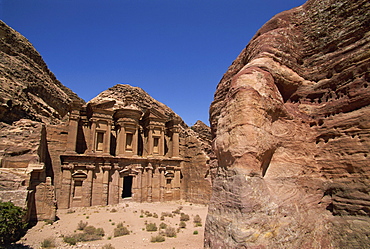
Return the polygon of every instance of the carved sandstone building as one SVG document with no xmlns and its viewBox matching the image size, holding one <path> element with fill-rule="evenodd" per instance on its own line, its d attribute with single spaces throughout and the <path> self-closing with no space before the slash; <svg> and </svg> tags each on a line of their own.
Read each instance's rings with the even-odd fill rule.
<svg viewBox="0 0 370 249">
<path fill-rule="evenodd" d="M 182 160 L 179 156 L 179 135 L 178 120 L 174 119 L 170 120 L 159 112 L 153 109 L 144 113 L 132 104 L 113 111 L 114 100 L 96 104 L 90 104 L 81 109 L 74 109 L 71 113 L 69 120 L 67 150 L 65 154 L 61 155 L 62 167 L 62 194 L 59 204 L 59 208 L 64 208 L 97 205 L 118 204 L 123 198 L 130 197 L 136 201 L 143 202 L 180 200 L 180 187 L 181 169 L 180 164 Z"/>
</svg>

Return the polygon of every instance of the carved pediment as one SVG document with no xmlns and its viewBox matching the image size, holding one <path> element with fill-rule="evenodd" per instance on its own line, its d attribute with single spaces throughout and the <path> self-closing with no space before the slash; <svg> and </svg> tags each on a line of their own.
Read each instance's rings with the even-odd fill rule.
<svg viewBox="0 0 370 249">
<path fill-rule="evenodd" d="M 144 116 L 144 119 L 150 120 L 161 121 L 159 122 L 164 122 L 168 121 L 168 117 L 162 113 L 155 109 L 151 109 L 147 111 Z"/>
</svg>

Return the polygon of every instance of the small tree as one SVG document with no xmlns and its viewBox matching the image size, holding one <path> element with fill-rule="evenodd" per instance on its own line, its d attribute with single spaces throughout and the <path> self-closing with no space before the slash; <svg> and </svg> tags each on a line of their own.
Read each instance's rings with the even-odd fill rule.
<svg viewBox="0 0 370 249">
<path fill-rule="evenodd" d="M 26 233 L 27 229 L 27 224 L 24 220 L 26 212 L 23 208 L 15 206 L 12 202 L 0 202 L 0 244 L 6 245 L 17 241 Z"/>
</svg>

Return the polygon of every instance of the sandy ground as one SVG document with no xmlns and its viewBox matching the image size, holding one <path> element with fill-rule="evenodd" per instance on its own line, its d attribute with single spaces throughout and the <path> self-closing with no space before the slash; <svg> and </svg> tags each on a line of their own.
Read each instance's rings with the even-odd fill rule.
<svg viewBox="0 0 370 249">
<path fill-rule="evenodd" d="M 110 244 L 116 249 L 130 248 L 141 249 L 139 248 L 190 249 L 194 249 L 203 248 L 204 232 L 204 223 L 206 218 L 207 210 L 207 206 L 181 202 L 153 203 L 136 203 L 126 199 L 125 202 L 118 205 L 108 206 L 100 206 L 84 208 L 74 208 L 73 212 L 65 210 L 59 210 L 58 213 L 59 220 L 51 224 L 40 222 L 29 230 L 25 236 L 19 242 L 34 248 L 41 248 L 41 243 L 44 239 L 53 238 L 57 248 L 101 248 L 105 245 Z M 175 239 L 166 237 L 164 242 L 150 242 L 152 236 L 158 235 L 158 232 L 149 232 L 145 230 L 145 222 L 150 223 L 155 223 L 159 229 L 159 223 L 163 222 L 178 229 L 180 221 L 180 215 L 178 214 L 173 217 L 165 217 L 165 221 L 160 221 L 161 212 L 171 212 L 182 206 L 181 212 L 189 215 L 190 220 L 186 222 L 186 228 L 180 230 Z M 63 242 L 63 236 L 78 233 L 77 226 L 81 220 L 98 228 L 104 228 L 105 234 L 102 240 L 87 242 L 79 242 L 76 246 L 71 246 Z M 131 232 L 129 235 L 118 237 L 113 237 L 113 230 L 119 222 L 123 222 Z M 202 227 L 195 227 L 193 221 L 194 216 L 198 214 L 202 218 Z M 148 217 L 144 214 L 142 219 L 139 217 L 146 211 L 158 214 L 158 218 Z M 197 235 L 192 234 L 195 230 L 199 231 Z"/>
</svg>

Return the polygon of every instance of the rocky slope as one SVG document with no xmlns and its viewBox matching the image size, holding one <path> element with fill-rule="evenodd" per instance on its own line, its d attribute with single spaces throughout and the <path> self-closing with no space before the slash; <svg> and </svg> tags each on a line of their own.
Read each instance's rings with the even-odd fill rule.
<svg viewBox="0 0 370 249">
<path fill-rule="evenodd" d="M 229 68 L 219 84 L 210 110 L 211 128 L 215 137 L 214 147 L 219 163 L 218 173 L 213 183 L 213 191 L 206 225 L 205 248 L 368 248 L 370 244 L 370 174 L 368 161 L 370 144 L 370 3 L 365 0 L 356 1 L 336 0 L 310 0 L 302 6 L 276 15 L 261 28 Z"/>
<path fill-rule="evenodd" d="M 67 114 L 70 103 L 74 100 L 84 102 L 78 96 L 69 89 L 61 84 L 50 71 L 40 55 L 26 38 L 5 24 L 4 22 L 0 21 L 0 80 L 1 84 L 0 93 L 0 122 L 11 123 L 20 119 L 25 118 L 46 123 L 55 122 Z"/>
</svg>

